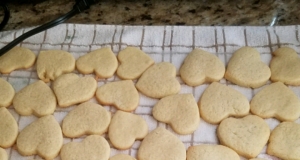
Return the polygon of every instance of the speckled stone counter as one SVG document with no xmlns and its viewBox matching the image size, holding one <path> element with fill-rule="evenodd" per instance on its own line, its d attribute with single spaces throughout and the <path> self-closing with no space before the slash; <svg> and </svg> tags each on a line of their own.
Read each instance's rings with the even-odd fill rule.
<svg viewBox="0 0 300 160">
<path fill-rule="evenodd" d="M 67 23 L 96 24 L 146 25 L 204 25 L 209 26 L 216 25 L 220 26 L 237 25 L 263 26 L 270 25 L 272 21 L 277 25 L 291 25 L 300 24 L 300 0 L 103 0 L 88 10 L 71 18 Z M 45 1 L 19 4 L 13 3 L 8 4 L 11 11 L 11 17 L 8 24 L 5 28 L 5 30 L 17 29 L 25 27 L 40 25 L 64 14 L 71 10 L 75 0 L 43 0 Z"/>
</svg>

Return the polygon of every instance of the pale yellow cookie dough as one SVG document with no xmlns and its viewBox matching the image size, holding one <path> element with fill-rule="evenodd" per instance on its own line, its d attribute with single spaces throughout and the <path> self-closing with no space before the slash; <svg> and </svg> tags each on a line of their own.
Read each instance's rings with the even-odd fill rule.
<svg viewBox="0 0 300 160">
<path fill-rule="evenodd" d="M 260 87 L 265 84 L 269 79 L 271 75 L 271 73 L 270 69 L 265 63 L 261 61 L 259 52 L 255 49 L 250 47 L 243 47 L 234 52 L 228 63 L 227 68 L 225 75 L 225 78 L 230 81 L 240 86 L 247 87 L 256 88 Z"/>
<path fill-rule="evenodd" d="M 294 122 L 282 122 L 273 130 L 269 139 L 269 143 L 267 149 L 267 154 L 275 156 L 282 159 L 289 160 L 300 160 L 300 137 L 299 139 L 300 131 L 300 124 L 298 124 Z"/>
<path fill-rule="evenodd" d="M 181 87 L 180 84 L 176 78 L 176 69 L 174 65 L 168 62 L 161 62 L 150 67 L 145 71 L 139 79 L 136 85 L 136 86 L 139 91 L 147 96 L 154 98 L 162 98 L 171 95 L 177 94 L 180 90 Z"/>
<path fill-rule="evenodd" d="M 57 102 L 54 94 L 50 87 L 44 82 L 40 80 L 39 80 L 25 87 L 17 93 L 16 94 L 13 100 L 13 106 L 18 114 L 26 116 L 34 114 L 34 115 L 39 117 L 52 114 L 55 111 Z"/>
<path fill-rule="evenodd" d="M 140 140 L 144 138 L 147 135 L 148 131 L 148 127 L 146 122 L 143 118 L 138 115 L 118 110 L 115 114 L 112 119 L 109 127 L 108 136 L 113 146 L 118 149 L 127 149 L 131 147 L 135 141 L 136 140 Z"/>
<path fill-rule="evenodd" d="M 277 82 L 269 85 L 264 88 L 253 97 L 250 104 L 251 106 L 251 112 L 254 114 L 259 116 L 263 118 L 270 118 L 274 117 L 280 120 L 281 121 L 293 121 L 299 118 L 300 116 L 300 101 L 295 93 L 281 82 Z"/>
<path fill-rule="evenodd" d="M 210 53 L 200 49 L 194 49 L 193 51 L 188 54 L 183 63 L 180 69 L 180 74 L 182 79 L 187 85 L 192 86 L 196 86 L 200 85 L 204 83 L 217 81 L 221 80 L 224 76 L 225 72 L 225 66 L 221 60 L 216 56 Z"/>
<path fill-rule="evenodd" d="M 174 131 L 179 134 L 190 134 L 192 133 L 198 128 L 200 120 L 200 115 L 197 103 L 194 98 L 192 94 L 176 94 L 178 95 L 173 95 L 162 98 L 153 108 L 152 113 L 154 118 L 159 121 L 169 124 L 170 124 Z"/>
<path fill-rule="evenodd" d="M 132 81 L 133 80 L 123 80 L 121 81 L 111 82 L 103 85 L 98 88 L 96 92 L 96 97 L 99 102 L 104 105 L 112 105 L 121 110 L 126 111 L 132 111 L 136 109 L 139 103 L 139 94 Z"/>
<path fill-rule="evenodd" d="M 40 51 L 39 55 L 38 55 L 36 68 L 38 77 L 45 82 L 49 82 L 50 80 L 54 80 L 59 76 L 63 74 L 72 72 L 75 68 L 75 59 L 72 54 L 69 53 L 65 51 L 59 50 L 47 50 L 45 51 Z"/>
<path fill-rule="evenodd" d="M 138 148 L 137 159 L 140 160 L 186 160 L 186 150 L 184 145 L 177 136 L 176 136 L 167 130 L 161 127 L 158 127 L 147 135 L 142 142 L 139 149 Z"/>
<path fill-rule="evenodd" d="M 110 147 L 107 141 L 102 136 L 98 135 L 91 135 L 87 137 L 81 142 L 70 142 L 66 144 L 64 144 L 61 150 L 60 154 L 61 160 L 108 160 L 110 153 Z"/>
<path fill-rule="evenodd" d="M 240 160 L 240 158 L 238 154 L 236 152 L 229 148 L 225 146 L 219 145 L 213 145 L 201 144 L 203 145 L 198 145 L 189 147 L 187 151 L 187 160 Z"/>
<path fill-rule="evenodd" d="M 76 67 L 80 73 L 86 74 L 90 74 L 94 72 L 98 78 L 108 78 L 112 77 L 117 69 L 118 65 L 118 62 L 116 57 L 109 47 L 105 47 L 105 48 L 98 49 L 84 55 L 78 58 L 76 62 Z"/>
<path fill-rule="evenodd" d="M 67 137 L 73 138 L 82 136 L 83 135 L 97 134 L 100 135 L 106 132 L 110 123 L 111 118 L 111 114 L 104 108 L 100 105 L 94 103 L 88 102 L 86 102 L 79 105 L 74 109 L 67 114 L 62 123 L 62 128 L 63 134 Z"/>
<path fill-rule="evenodd" d="M 5 80 L 1 78 L 0 79 L 0 108 L 2 107 L 6 107 L 10 106 L 13 100 L 14 94 L 15 96 L 15 91 L 13 87 L 12 87 L 10 83 L 9 83 Z"/>
<path fill-rule="evenodd" d="M 152 65 L 154 64 L 154 60 L 148 55 L 139 49 L 135 47 L 128 47 L 120 51 L 117 57 L 120 63 L 120 65 L 117 70 L 117 74 L 120 78 L 125 79 L 136 79 L 140 77 L 144 71 Z"/>
<path fill-rule="evenodd" d="M 94 95 L 96 91 L 97 87 L 97 81 L 92 77 L 80 77 L 77 75 L 73 73 L 68 73 L 70 74 L 65 74 L 60 76 L 53 82 L 52 86 L 55 94 L 57 98 L 58 103 L 60 107 L 67 107 L 76 104 L 84 102 L 92 98 Z"/>
<path fill-rule="evenodd" d="M 224 119 L 231 116 L 237 117 L 241 117 L 245 116 L 249 114 L 250 107 L 248 99 L 241 93 L 234 89 L 228 86 L 221 84 L 217 82 L 214 82 L 210 85 L 209 85 L 203 93 L 198 103 L 201 115 L 202 118 L 206 121 L 213 124 L 218 124 Z"/>
<path fill-rule="evenodd" d="M 15 142 L 17 138 L 18 132 L 18 126 L 16 121 L 9 111 L 5 108 L 4 107 L 0 108 L 0 147 L 5 148 L 11 147 Z"/>
<path fill-rule="evenodd" d="M 270 63 L 271 75 L 271 80 L 277 82 L 275 81 L 280 81 L 286 84 L 291 85 L 300 85 L 300 59 L 296 51 L 291 48 L 286 47 L 282 47 L 274 51 L 272 59 Z"/>
<path fill-rule="evenodd" d="M 220 143 L 232 149 L 242 156 L 248 158 L 253 158 L 257 156 L 261 152 L 263 148 L 267 143 L 270 135 L 270 130 L 268 124 L 261 118 L 257 116 L 253 115 L 249 115 L 241 119 L 233 118 L 228 118 L 223 120 L 218 127 L 217 131 L 217 135 L 219 139 Z"/>
<path fill-rule="evenodd" d="M 118 154 L 110 158 L 108 159 L 110 160 L 136 160 L 136 159 L 128 155 L 124 154 Z"/>
<path fill-rule="evenodd" d="M 9 73 L 15 70 L 20 69 L 26 69 L 30 67 L 34 64 L 36 57 L 34 53 L 30 50 L 26 48 L 20 47 L 14 47 L 6 53 L 0 57 L 0 73 L 8 74 Z"/>
<path fill-rule="evenodd" d="M 0 160 L 8 160 L 8 156 L 6 151 L 4 149 L 0 148 Z"/>
<path fill-rule="evenodd" d="M 53 115 L 49 115 L 40 118 L 33 122 L 27 126 L 20 132 L 18 137 L 17 140 L 17 149 L 20 154 L 24 156 L 28 156 L 37 154 L 43 158 L 48 159 L 53 159 L 58 155 L 61 148 L 63 144 L 63 137 L 61 129 L 59 124 L 55 119 Z"/>
</svg>

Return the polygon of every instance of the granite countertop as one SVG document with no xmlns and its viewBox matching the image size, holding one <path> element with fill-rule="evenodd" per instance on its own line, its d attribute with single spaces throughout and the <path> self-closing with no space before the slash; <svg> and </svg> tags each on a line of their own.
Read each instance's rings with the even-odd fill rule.
<svg viewBox="0 0 300 160">
<path fill-rule="evenodd" d="M 216 25 L 221 26 L 245 25 L 249 26 L 263 26 L 270 25 L 274 19 L 275 25 L 293 25 L 300 24 L 300 1 L 296 0 L 102 0 L 98 4 L 94 5 L 89 9 L 71 18 L 67 23 L 96 24 L 113 24 L 136 25 L 197 25 L 212 26 Z M 37 0 L 31 0 L 31 3 L 9 3 L 8 5 L 11 11 L 11 16 L 8 24 L 5 28 L 5 30 L 17 29 L 25 27 L 40 25 L 58 17 L 66 13 L 71 10 L 75 0 L 45 0 L 41 2 L 37 2 Z M 0 13 L 0 19 L 2 19 L 3 13 Z"/>
</svg>

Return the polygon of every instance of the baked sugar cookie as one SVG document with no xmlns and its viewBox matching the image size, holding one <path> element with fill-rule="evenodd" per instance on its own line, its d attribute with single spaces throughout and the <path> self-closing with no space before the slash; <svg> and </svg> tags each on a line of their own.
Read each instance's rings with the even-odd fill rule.
<svg viewBox="0 0 300 160">
<path fill-rule="evenodd" d="M 48 50 L 46 51 L 40 51 L 39 55 L 38 55 L 36 68 L 38 77 L 45 82 L 49 82 L 50 80 L 54 80 L 59 76 L 65 73 L 68 73 L 72 72 L 75 68 L 75 58 L 69 53 L 65 51 L 59 50 Z"/>
<path fill-rule="evenodd" d="M 163 128 L 159 127 L 149 133 L 144 139 L 141 144 L 137 154 L 138 160 L 186 160 L 186 150 L 184 145 L 174 134 Z"/>
<path fill-rule="evenodd" d="M 126 111 L 132 111 L 136 109 L 139 103 L 139 94 L 132 81 L 133 80 L 125 80 L 121 81 L 118 81 L 105 84 L 99 87 L 96 92 L 96 97 L 98 101 L 102 104 L 107 105 L 112 105 L 121 110 Z"/>
<path fill-rule="evenodd" d="M 74 109 L 67 114 L 62 123 L 62 129 L 64 136 L 72 138 L 79 137 L 86 134 L 96 134 L 100 135 L 107 131 L 111 118 L 111 114 L 104 108 L 100 105 L 94 103 L 88 102 L 86 102 L 79 105 Z"/>
<path fill-rule="evenodd" d="M 299 160 L 300 158 L 300 141 L 299 137 L 300 133 L 300 124 L 299 124 L 292 122 L 282 122 L 272 131 L 267 149 L 267 154 L 272 155 L 282 159 L 291 160 Z"/>
<path fill-rule="evenodd" d="M 220 143 L 232 149 L 242 156 L 248 158 L 253 158 L 257 156 L 262 150 L 268 141 L 270 134 L 270 130 L 268 124 L 261 118 L 257 116 L 253 115 L 249 115 L 240 119 L 232 118 L 228 118 L 222 121 L 218 127 L 217 131 L 217 135 L 220 141 Z"/>
<path fill-rule="evenodd" d="M 277 82 L 275 81 L 280 81 L 286 84 L 291 85 L 300 85 L 300 59 L 296 52 L 296 51 L 291 48 L 286 47 L 282 47 L 274 51 L 272 59 L 270 63 L 271 75 L 271 80 Z"/>
<path fill-rule="evenodd" d="M 118 62 L 116 57 L 109 47 L 105 47 L 105 48 L 98 49 L 93 51 L 78 58 L 76 62 L 76 67 L 78 71 L 84 74 L 90 74 L 94 72 L 98 78 L 108 78 L 112 77 L 117 69 L 118 65 Z"/>
<path fill-rule="evenodd" d="M 204 83 L 218 81 L 224 77 L 225 70 L 225 66 L 218 57 L 210 53 L 200 49 L 195 49 L 190 53 L 188 54 L 183 63 L 179 71 L 182 79 L 187 85 L 192 86 L 196 86 L 200 85 Z"/>
<path fill-rule="evenodd" d="M 119 52 L 118 56 L 117 56 L 120 63 L 121 63 L 119 67 L 118 66 L 117 74 L 120 78 L 125 79 L 135 79 L 139 78 L 144 71 L 152 65 L 154 64 L 154 62 L 151 57 L 139 49 L 135 47 L 127 47 Z"/>
<path fill-rule="evenodd" d="M 110 160 L 136 160 L 136 159 L 128 155 L 124 154 L 118 154 L 110 158 L 108 159 Z"/>
<path fill-rule="evenodd" d="M 231 116 L 237 117 L 241 117 L 245 116 L 249 114 L 250 107 L 248 99 L 241 93 L 234 89 L 225 85 L 221 84 L 217 82 L 214 82 L 210 85 L 209 85 L 203 93 L 198 103 L 201 115 L 202 118 L 206 121 L 213 124 L 218 124 L 224 119 Z"/>
<path fill-rule="evenodd" d="M 57 102 L 54 94 L 50 87 L 44 82 L 40 80 L 39 80 L 27 86 L 21 90 L 17 93 L 16 94 L 13 100 L 13 105 L 17 113 L 21 115 L 27 116 L 33 114 L 39 117 L 52 114 L 55 110 Z"/>
<path fill-rule="evenodd" d="M 0 57 L 0 73 L 8 74 L 9 73 L 15 70 L 20 69 L 26 69 L 30 67 L 34 64 L 36 57 L 34 53 L 30 50 L 26 48 L 20 47 L 14 47 L 6 53 Z"/>
<path fill-rule="evenodd" d="M 52 86 L 55 94 L 57 98 L 58 103 L 60 107 L 66 107 L 83 102 L 87 101 L 93 97 L 97 88 L 97 81 L 92 77 L 80 77 L 77 75 L 73 73 L 68 73 L 70 74 L 65 74 L 60 76 L 54 81 Z"/>
<path fill-rule="evenodd" d="M 61 129 L 59 124 L 55 119 L 53 115 L 49 115 L 40 118 L 30 124 L 23 129 L 20 133 L 17 139 L 17 149 L 20 154 L 24 156 L 28 156 L 37 154 L 43 158 L 48 159 L 53 159 L 58 155 L 61 148 L 63 144 L 63 137 Z"/>
<path fill-rule="evenodd" d="M 238 154 L 236 152 L 229 148 L 221 145 L 209 145 L 203 144 L 205 145 L 201 145 L 193 146 L 189 147 L 187 151 L 187 160 L 227 160 L 240 160 L 240 158 Z"/>
<path fill-rule="evenodd" d="M 8 160 L 8 157 L 6 151 L 4 149 L 0 148 L 0 160 Z"/>
<path fill-rule="evenodd" d="M 11 84 L 4 80 L 5 79 L 0 78 L 0 108 L 3 107 L 7 107 L 11 105 L 13 98 L 15 94 L 14 88 L 11 85 Z"/>
<path fill-rule="evenodd" d="M 64 144 L 61 150 L 60 154 L 61 160 L 108 160 L 110 153 L 110 147 L 107 141 L 102 136 L 98 135 L 91 135 L 87 137 L 81 142 L 70 142 L 66 144 Z"/>
<path fill-rule="evenodd" d="M 176 94 L 178 95 L 173 95 L 162 98 L 153 108 L 152 113 L 154 118 L 159 121 L 169 124 L 170 124 L 174 131 L 179 134 L 190 134 L 192 133 L 198 128 L 200 120 L 200 115 L 197 103 L 194 98 L 192 94 Z"/>
<path fill-rule="evenodd" d="M 280 120 L 281 121 L 293 121 L 299 118 L 300 116 L 300 101 L 295 93 L 281 82 L 277 82 L 269 85 L 264 88 L 253 97 L 250 104 L 251 104 L 251 112 L 254 114 L 259 116 L 263 118 L 270 118 L 274 117 Z"/>
<path fill-rule="evenodd" d="M 255 49 L 250 47 L 242 47 L 234 53 L 228 63 L 227 68 L 225 75 L 225 78 L 230 81 L 240 86 L 247 87 L 256 88 L 260 87 L 265 84 L 269 79 L 271 75 L 271 73 L 270 69 L 265 63 L 261 61 L 259 52 Z"/>
<path fill-rule="evenodd" d="M 267 159 L 258 158 L 255 158 L 251 159 L 248 160 L 265 160 Z"/>
<path fill-rule="evenodd" d="M 138 115 L 132 114 L 133 113 L 124 112 L 120 110 L 116 112 L 111 121 L 109 128 L 108 136 L 113 146 L 118 149 L 127 149 L 131 147 L 135 141 L 136 140 L 140 140 L 144 138 L 147 135 L 148 131 L 148 127 L 146 122 L 143 118 Z"/>
<path fill-rule="evenodd" d="M 0 147 L 5 148 L 11 147 L 15 142 L 17 138 L 18 132 L 18 126 L 16 121 L 9 111 L 5 108 L 4 107 L 0 108 Z"/>
<path fill-rule="evenodd" d="M 178 93 L 180 90 L 180 84 L 176 78 L 176 69 L 174 65 L 170 63 L 166 62 L 161 62 L 150 67 L 145 71 L 139 79 L 136 85 L 137 89 L 141 92 L 147 96 L 154 98 L 161 98 Z"/>
</svg>

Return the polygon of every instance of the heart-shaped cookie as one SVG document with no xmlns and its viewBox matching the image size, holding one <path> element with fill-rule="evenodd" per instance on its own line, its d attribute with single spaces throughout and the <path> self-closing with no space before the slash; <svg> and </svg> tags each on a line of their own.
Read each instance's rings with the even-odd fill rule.
<svg viewBox="0 0 300 160">
<path fill-rule="evenodd" d="M 214 82 L 210 85 L 209 85 L 203 93 L 198 103 L 200 111 L 201 117 L 206 121 L 213 124 L 218 124 L 224 119 L 230 116 L 239 117 L 245 116 L 245 115 L 249 114 L 250 107 L 248 99 L 241 93 L 236 90 L 225 85 L 221 84 L 217 82 Z"/>
<path fill-rule="evenodd" d="M 142 142 L 138 150 L 137 157 L 138 160 L 186 160 L 186 150 L 184 145 L 177 136 L 176 136 L 167 130 L 161 127 L 158 127 L 147 135 Z"/>
<path fill-rule="evenodd" d="M 39 55 L 38 55 L 36 68 L 38 77 L 45 82 L 49 82 L 50 80 L 54 80 L 59 76 L 65 73 L 68 73 L 72 72 L 75 68 L 75 58 L 69 53 L 65 51 L 59 50 L 48 50 L 46 51 L 40 51 Z"/>
<path fill-rule="evenodd" d="M 127 149 L 131 147 L 135 141 L 135 140 L 139 140 L 144 138 L 147 135 L 148 131 L 148 127 L 146 122 L 143 118 L 138 115 L 133 114 L 131 113 L 125 112 L 118 110 L 115 114 L 112 119 L 109 127 L 108 136 L 110 140 L 110 141 L 115 148 L 122 149 Z"/>
<path fill-rule="evenodd" d="M 210 53 L 200 49 L 195 49 L 190 53 L 188 54 L 183 63 L 179 71 L 182 79 L 187 85 L 192 86 L 197 86 L 207 82 L 211 82 L 218 81 L 224 77 L 225 70 L 225 66 L 218 57 Z"/>
<path fill-rule="evenodd" d="M 34 53 L 30 50 L 26 48 L 20 47 L 14 47 L 6 53 L 0 57 L 0 73 L 8 74 L 9 73 L 17 69 L 21 69 L 24 68 L 26 69 L 30 67 L 34 64 L 36 57 Z"/>
<path fill-rule="evenodd" d="M 83 102 L 87 101 L 93 97 L 97 88 L 97 81 L 92 77 L 80 77 L 77 75 L 73 73 L 68 73 L 70 74 L 66 74 L 59 76 L 53 83 L 53 87 L 52 85 L 55 94 L 57 98 L 58 103 L 60 107 L 66 107 Z"/>
<path fill-rule="evenodd" d="M 282 159 L 289 160 L 299 160 L 300 158 L 300 137 L 299 139 L 300 131 L 300 124 L 298 124 L 294 122 L 284 122 L 280 124 L 272 131 L 272 132 L 270 136 L 269 143 L 267 149 L 267 153 L 271 155 L 273 155 Z"/>
<path fill-rule="evenodd" d="M 98 49 L 93 51 L 78 58 L 76 62 L 76 67 L 78 71 L 84 74 L 90 74 L 94 72 L 98 78 L 108 78 L 112 77 L 117 69 L 118 65 L 118 62 L 116 57 L 109 47 L 105 47 L 105 48 Z"/>
<path fill-rule="evenodd" d="M 178 93 L 180 90 L 180 84 L 176 78 L 176 69 L 174 65 L 170 63 L 166 62 L 161 62 L 150 67 L 145 71 L 139 79 L 136 85 L 137 89 L 141 92 L 147 96 L 154 98 L 161 98 Z"/>
<path fill-rule="evenodd" d="M 8 160 L 8 157 L 6 151 L 4 149 L 0 148 L 0 160 Z"/>
<path fill-rule="evenodd" d="M 238 154 L 236 152 L 229 148 L 221 145 L 214 145 L 208 144 L 210 145 L 205 144 L 201 144 L 203 145 L 198 145 L 189 147 L 187 151 L 187 160 L 240 160 L 240 158 Z"/>
<path fill-rule="evenodd" d="M 232 118 L 228 118 L 222 121 L 218 127 L 217 131 L 217 135 L 220 141 L 220 143 L 232 149 L 238 153 L 238 154 L 247 158 L 253 158 L 257 156 L 261 151 L 266 144 L 270 135 L 270 131 L 269 127 L 265 121 L 261 118 L 257 116 L 253 115 L 249 115 L 245 117 L 240 119 Z"/>
<path fill-rule="evenodd" d="M 128 155 L 124 154 L 119 154 L 114 156 L 110 158 L 108 159 L 110 160 L 136 160 L 136 159 Z"/>
<path fill-rule="evenodd" d="M 275 81 L 280 81 L 286 84 L 291 85 L 300 85 L 300 59 L 297 54 L 296 51 L 291 48 L 285 47 L 277 49 L 273 52 L 273 56 L 271 62 L 270 61 L 271 76 L 271 80 L 277 82 Z"/>
<path fill-rule="evenodd" d="M 52 114 L 55 110 L 57 102 L 56 103 L 56 98 L 53 92 L 49 86 L 44 82 L 40 80 L 38 81 L 33 83 L 27 86 L 21 90 L 17 93 L 16 94 L 13 100 L 13 105 L 17 113 L 18 113 L 25 116 L 33 114 L 39 117 Z"/>
<path fill-rule="evenodd" d="M 102 136 L 98 135 L 92 135 L 87 137 L 81 142 L 71 142 L 63 145 L 62 150 L 61 148 L 60 156 L 62 160 L 108 160 L 110 153 L 110 147 L 107 141 Z"/>
<path fill-rule="evenodd" d="M 149 55 L 148 55 L 139 49 L 135 47 L 128 47 L 123 50 L 120 51 L 117 57 L 118 57 L 119 62 L 121 63 L 117 70 L 117 74 L 120 78 L 125 79 L 135 79 L 139 78 L 144 71 L 152 65 L 154 64 L 154 62 Z"/>
<path fill-rule="evenodd" d="M 277 82 L 269 85 L 264 88 L 253 97 L 250 104 L 251 106 L 251 112 L 254 114 L 259 116 L 263 118 L 269 118 L 274 117 L 282 121 L 293 121 L 299 118 L 300 114 L 300 101 L 295 93 L 281 82 Z"/>
<path fill-rule="evenodd" d="M 98 134 L 100 135 L 107 131 L 111 118 L 111 114 L 104 108 L 100 105 L 94 103 L 88 102 L 86 102 L 79 105 L 74 109 L 67 114 L 62 123 L 62 130 L 64 135 L 72 138 L 79 137 L 86 134 Z"/>
<path fill-rule="evenodd" d="M 15 93 L 14 89 L 11 85 L 11 84 L 4 80 L 5 79 L 0 78 L 0 108 L 3 107 L 7 107 L 12 103 Z"/>
<path fill-rule="evenodd" d="M 257 88 L 265 84 L 269 79 L 271 75 L 271 73 L 270 69 L 265 63 L 261 61 L 259 52 L 255 49 L 250 47 L 242 47 L 234 53 L 228 63 L 227 68 L 225 75 L 225 78 L 230 81 L 240 86 L 246 87 Z"/>
<path fill-rule="evenodd" d="M 96 97 L 98 101 L 102 104 L 107 105 L 113 105 L 117 108 L 124 111 L 132 111 L 136 109 L 139 103 L 139 94 L 134 85 L 132 81 L 133 80 L 122 80 L 124 81 L 119 81 L 108 83 L 99 87 L 96 92 Z"/>
<path fill-rule="evenodd" d="M 53 115 L 49 115 L 40 118 L 30 124 L 23 129 L 20 133 L 17 139 L 17 149 L 20 154 L 26 156 L 34 155 L 37 154 L 43 158 L 48 159 L 53 159 L 58 155 L 61 148 L 63 144 L 63 137 L 61 129 L 59 124 L 55 119 Z"/>
<path fill-rule="evenodd" d="M 18 132 L 18 126 L 16 121 L 9 111 L 5 108 L 4 107 L 0 108 L 0 147 L 7 148 L 12 146 L 15 142 L 17 138 Z"/>
<path fill-rule="evenodd" d="M 194 98 L 192 94 L 176 94 L 178 95 L 173 95 L 162 98 L 153 108 L 152 113 L 154 118 L 159 121 L 169 124 L 170 124 L 174 131 L 179 134 L 190 134 L 192 133 L 198 128 L 200 120 L 200 115 L 197 103 Z"/>
</svg>

